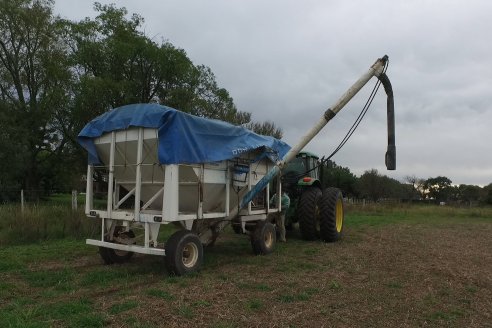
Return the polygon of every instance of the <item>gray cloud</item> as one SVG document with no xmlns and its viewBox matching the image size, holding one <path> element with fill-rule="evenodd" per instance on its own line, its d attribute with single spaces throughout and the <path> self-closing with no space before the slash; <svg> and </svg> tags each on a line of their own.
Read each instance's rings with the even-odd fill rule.
<svg viewBox="0 0 492 328">
<path fill-rule="evenodd" d="M 413 174 L 423 178 L 440 175 L 448 176 L 454 183 L 485 184 L 492 182 L 492 150 L 490 145 L 492 113 L 489 109 L 492 99 L 492 45 L 487 36 L 492 27 L 492 22 L 488 17 L 492 11 L 492 2 L 476 0 L 462 1 L 363 1 L 262 1 L 258 0 L 240 1 L 221 0 L 207 1 L 182 1 L 174 0 L 159 2 L 149 0 L 127 1 L 116 3 L 145 17 L 145 33 L 157 41 L 164 39 L 185 50 L 195 63 L 210 66 L 222 86 L 229 90 L 239 109 L 252 112 L 254 120 L 273 120 L 284 129 L 286 141 L 293 144 L 344 91 L 379 57 L 385 54 L 390 56 L 389 75 L 394 87 L 396 108 L 398 165 L 396 172 L 386 172 L 383 165 L 386 139 L 385 102 L 383 93 L 379 94 L 367 116 L 353 137 L 334 159 L 340 165 L 347 166 L 358 175 L 373 167 L 398 180 Z M 324 155 L 331 153 L 354 120 L 372 88 L 372 82 L 326 128 L 307 148 Z M 72 0 L 58 0 L 54 9 L 62 16 L 72 19 L 94 16 L 91 3 Z"/>
</svg>

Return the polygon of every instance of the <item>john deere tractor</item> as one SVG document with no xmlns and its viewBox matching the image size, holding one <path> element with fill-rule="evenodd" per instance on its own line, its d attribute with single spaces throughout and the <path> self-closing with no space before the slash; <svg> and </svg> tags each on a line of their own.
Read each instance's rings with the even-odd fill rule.
<svg viewBox="0 0 492 328">
<path fill-rule="evenodd" d="M 323 241 L 330 242 L 337 241 L 341 237 L 344 217 L 342 192 L 336 188 L 326 188 L 323 193 L 321 181 L 323 166 L 317 155 L 304 151 L 298 154 L 295 159 L 288 163 L 282 171 L 282 187 L 289 195 L 291 202 L 289 209 L 286 216 L 286 225 L 287 229 L 292 229 L 294 223 L 298 223 L 302 237 L 307 240 L 314 240 L 320 237 Z"/>
</svg>

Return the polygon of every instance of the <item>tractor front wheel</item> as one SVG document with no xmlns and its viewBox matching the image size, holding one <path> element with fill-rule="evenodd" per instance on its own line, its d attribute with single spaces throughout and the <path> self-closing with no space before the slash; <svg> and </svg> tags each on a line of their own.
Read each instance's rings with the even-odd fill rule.
<svg viewBox="0 0 492 328">
<path fill-rule="evenodd" d="M 167 269 L 170 273 L 179 276 L 195 272 L 199 270 L 203 262 L 203 246 L 198 236 L 188 230 L 179 230 L 172 235 L 165 244 L 165 261 Z"/>
<path fill-rule="evenodd" d="M 306 240 L 316 240 L 319 235 L 319 215 L 320 209 L 319 205 L 322 195 L 321 190 L 317 187 L 312 186 L 305 190 L 301 195 L 299 202 L 298 209 L 299 227 L 302 237 Z"/>
<path fill-rule="evenodd" d="M 342 192 L 336 188 L 328 188 L 324 190 L 321 201 L 320 220 L 320 235 L 322 240 L 326 242 L 334 242 L 340 239 L 342 235 L 344 215 L 343 200 Z"/>
<path fill-rule="evenodd" d="M 274 248 L 276 241 L 276 231 L 274 226 L 272 223 L 265 221 L 259 221 L 256 225 L 255 229 L 251 235 L 251 244 L 255 255 L 266 255 L 272 252 Z"/>
</svg>

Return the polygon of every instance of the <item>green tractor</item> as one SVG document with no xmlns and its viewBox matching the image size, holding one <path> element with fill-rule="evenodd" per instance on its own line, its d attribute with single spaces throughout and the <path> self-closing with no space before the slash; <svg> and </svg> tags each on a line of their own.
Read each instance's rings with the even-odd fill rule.
<svg viewBox="0 0 492 328">
<path fill-rule="evenodd" d="M 343 199 L 342 192 L 336 188 L 327 188 L 323 190 L 321 179 L 323 174 L 323 166 L 317 155 L 304 151 L 298 154 L 295 159 L 288 163 L 282 171 L 282 188 L 286 191 L 289 196 L 291 201 L 289 209 L 286 215 L 286 228 L 289 230 L 293 228 L 294 223 L 298 223 L 302 237 L 307 240 L 315 240 L 319 238 L 326 242 L 333 242 L 339 240 L 342 234 L 344 214 L 343 207 Z"/>
</svg>

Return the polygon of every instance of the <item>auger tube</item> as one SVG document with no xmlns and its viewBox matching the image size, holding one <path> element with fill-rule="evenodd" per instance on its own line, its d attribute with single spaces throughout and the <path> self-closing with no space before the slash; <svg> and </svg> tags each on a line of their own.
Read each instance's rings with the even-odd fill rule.
<svg viewBox="0 0 492 328">
<path fill-rule="evenodd" d="M 270 171 L 247 193 L 243 197 L 238 207 L 231 210 L 229 218 L 234 218 L 239 212 L 243 208 L 261 191 L 266 187 L 269 182 L 279 174 L 284 165 L 294 159 L 299 152 L 310 142 L 331 119 L 354 97 L 371 78 L 375 76 L 379 78 L 383 73 L 385 65 L 389 57 L 385 55 L 383 58 L 379 58 L 370 68 L 367 72 L 360 77 L 330 108 L 326 110 L 318 121 L 283 158 L 283 159 L 277 162 L 275 167 Z"/>
</svg>

